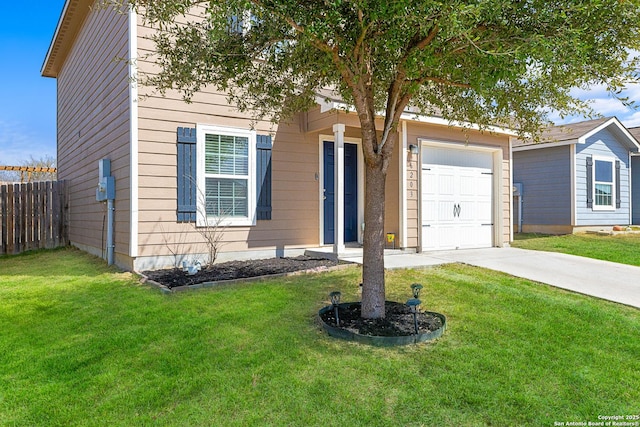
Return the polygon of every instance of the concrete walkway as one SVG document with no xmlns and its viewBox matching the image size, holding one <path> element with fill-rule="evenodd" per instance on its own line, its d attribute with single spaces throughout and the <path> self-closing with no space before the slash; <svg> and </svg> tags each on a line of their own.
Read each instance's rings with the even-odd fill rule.
<svg viewBox="0 0 640 427">
<path fill-rule="evenodd" d="M 558 253 L 535 251 L 513 248 L 489 248 L 451 251 L 400 254 L 396 252 L 385 256 L 385 267 L 389 269 L 402 268 L 417 268 L 458 262 L 503 272 L 519 277 L 547 284 L 556 287 L 635 307 L 640 309 L 640 267 L 631 266 Z M 361 256 L 346 257 L 343 259 L 354 262 L 363 262 Z"/>
</svg>

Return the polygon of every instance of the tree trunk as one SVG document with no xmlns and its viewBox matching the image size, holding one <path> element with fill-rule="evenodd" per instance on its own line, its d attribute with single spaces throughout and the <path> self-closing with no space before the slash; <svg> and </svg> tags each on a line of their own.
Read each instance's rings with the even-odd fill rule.
<svg viewBox="0 0 640 427">
<path fill-rule="evenodd" d="M 385 313 L 384 240 L 385 194 L 386 171 L 385 162 L 381 161 L 373 164 L 365 161 L 365 210 L 364 214 L 365 226 L 364 232 L 363 263 L 362 318 L 385 318 Z"/>
</svg>

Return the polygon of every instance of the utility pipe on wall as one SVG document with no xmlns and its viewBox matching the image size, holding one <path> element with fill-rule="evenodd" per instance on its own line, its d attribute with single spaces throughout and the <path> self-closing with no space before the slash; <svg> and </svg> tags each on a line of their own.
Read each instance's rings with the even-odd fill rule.
<svg viewBox="0 0 640 427">
<path fill-rule="evenodd" d="M 107 204 L 107 234 L 106 239 L 107 259 L 108 265 L 112 265 L 114 262 L 114 250 L 115 246 L 114 242 L 115 214 L 114 216 L 115 206 L 115 179 L 111 174 L 111 165 L 109 159 L 101 159 L 99 162 L 99 180 L 98 187 L 96 191 L 96 200 L 101 202 L 106 200 Z"/>
<path fill-rule="evenodd" d="M 107 199 L 107 237 L 106 241 L 107 249 L 107 261 L 108 265 L 113 265 L 114 261 L 114 247 L 115 249 L 114 240 L 114 220 L 115 216 L 114 213 L 115 209 L 114 204 L 114 199 Z"/>
</svg>

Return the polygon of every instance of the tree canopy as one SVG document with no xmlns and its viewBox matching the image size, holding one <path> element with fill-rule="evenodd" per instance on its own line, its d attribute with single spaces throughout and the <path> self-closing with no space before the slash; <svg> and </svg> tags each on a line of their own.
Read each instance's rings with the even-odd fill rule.
<svg viewBox="0 0 640 427">
<path fill-rule="evenodd" d="M 319 90 L 329 87 L 357 111 L 361 127 L 366 179 L 363 287 L 363 316 L 381 317 L 384 304 L 384 268 L 383 263 L 384 185 L 401 115 L 408 108 L 424 114 L 440 116 L 448 121 L 486 126 L 500 124 L 524 134 L 539 132 L 552 108 L 564 115 L 588 111 L 587 105 L 571 96 L 570 89 L 603 83 L 612 93 L 618 93 L 627 82 L 636 80 L 637 60 L 634 56 L 640 47 L 640 0 L 296 0 L 208 0 L 131 0 L 130 4 L 141 14 L 148 25 L 160 29 L 153 36 L 157 49 L 152 59 L 159 65 L 159 72 L 142 78 L 142 83 L 164 90 L 179 89 L 187 99 L 208 84 L 227 93 L 232 103 L 258 117 L 277 121 L 314 105 Z M 380 115 L 384 117 L 384 127 L 380 132 L 373 121 Z"/>
<path fill-rule="evenodd" d="M 436 114 L 446 119 L 486 125 L 500 123 L 522 132 L 537 132 L 549 108 L 568 114 L 585 111 L 586 105 L 570 96 L 570 88 L 604 83 L 614 94 L 636 77 L 637 63 L 629 57 L 640 45 L 640 2 L 620 0 L 556 1 L 529 0 L 523 1 L 499 0 L 476 1 L 372 0 L 283 1 L 253 0 L 210 1 L 166 0 L 156 1 L 141 0 L 132 2 L 142 10 L 148 23 L 164 29 L 155 36 L 160 73 L 148 81 L 160 89 L 178 88 L 188 97 L 209 83 L 228 92 L 239 107 L 277 120 L 313 105 L 317 89 L 334 88 L 346 102 L 355 106 L 359 114 L 385 112 L 396 118 L 408 104 L 427 114 Z"/>
</svg>

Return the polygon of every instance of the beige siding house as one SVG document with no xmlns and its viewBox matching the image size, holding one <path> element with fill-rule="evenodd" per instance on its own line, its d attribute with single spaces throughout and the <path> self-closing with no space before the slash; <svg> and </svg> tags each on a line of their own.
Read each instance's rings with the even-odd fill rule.
<svg viewBox="0 0 640 427">
<path fill-rule="evenodd" d="M 133 83 L 137 74 L 151 71 L 155 65 L 142 59 L 154 48 L 138 15 L 91 7 L 92 1 L 67 0 L 41 74 L 58 79 L 58 177 L 70 183 L 70 240 L 76 247 L 106 258 L 107 203 L 96 200 L 100 159 L 109 159 L 115 183 L 113 261 L 123 268 L 137 270 L 174 266 L 184 260 L 205 260 L 206 244 L 200 232 L 205 225 L 217 226 L 223 237 L 218 260 L 294 255 L 315 248 L 329 248 L 338 253 L 363 241 L 364 179 L 358 116 L 346 112 L 340 101 L 319 100 L 317 108 L 297 115 L 288 124 L 253 123 L 250 117 L 227 103 L 224 95 L 207 89 L 195 95 L 191 104 L 184 103 L 178 93 L 159 94 Z M 395 234 L 395 247 L 409 251 L 505 246 L 511 241 L 511 132 L 500 129 L 482 132 L 451 125 L 438 118 L 407 113 L 401 122 L 399 140 L 387 181 L 385 232 Z"/>
</svg>

